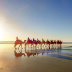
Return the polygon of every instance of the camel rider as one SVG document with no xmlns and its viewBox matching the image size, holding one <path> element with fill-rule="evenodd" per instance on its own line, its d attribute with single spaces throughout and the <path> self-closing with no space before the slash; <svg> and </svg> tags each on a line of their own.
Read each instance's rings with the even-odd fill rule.
<svg viewBox="0 0 72 72">
<path fill-rule="evenodd" d="M 30 40 L 29 36 L 28 38 L 28 42 Z"/>
<path fill-rule="evenodd" d="M 17 36 L 16 39 L 17 40 L 19 40 Z"/>
</svg>

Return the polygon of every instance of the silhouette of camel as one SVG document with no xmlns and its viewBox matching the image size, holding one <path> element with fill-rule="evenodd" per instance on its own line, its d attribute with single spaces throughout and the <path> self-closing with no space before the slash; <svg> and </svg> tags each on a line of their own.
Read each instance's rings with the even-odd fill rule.
<svg viewBox="0 0 72 72">
<path fill-rule="evenodd" d="M 34 45 L 35 49 L 37 45 L 37 42 L 33 37 L 33 43 L 35 46 Z"/>
<path fill-rule="evenodd" d="M 51 39 L 50 43 L 52 46 L 52 50 L 54 48 L 53 45 L 54 45 L 54 41 L 52 40 Z"/>
<path fill-rule="evenodd" d="M 37 38 L 37 46 L 38 44 L 41 48 L 42 44 L 41 41 Z"/>
<path fill-rule="evenodd" d="M 41 42 L 37 37 L 37 44 L 41 44 Z"/>
<path fill-rule="evenodd" d="M 42 42 L 41 43 L 43 47 L 43 49 L 46 43 L 44 39 L 42 37 Z"/>
<path fill-rule="evenodd" d="M 49 50 L 50 48 L 50 41 L 47 40 L 46 43 L 47 44 L 49 45 Z"/>
<path fill-rule="evenodd" d="M 62 41 L 60 41 L 60 49 L 61 47 Z"/>
<path fill-rule="evenodd" d="M 43 40 L 45 39 L 42 39 L 42 44 L 43 44 L 47 43 Z"/>
<path fill-rule="evenodd" d="M 33 41 L 28 37 L 25 47 L 27 45 L 28 45 L 28 48 L 30 44 L 32 48 L 33 42 Z"/>
<path fill-rule="evenodd" d="M 57 39 L 58 48 L 61 48 L 62 41 L 58 40 Z M 60 46 L 59 47 L 59 45 L 60 45 Z"/>
<path fill-rule="evenodd" d="M 15 49 L 18 44 L 20 48 L 20 45 L 22 49 L 22 44 L 25 43 L 26 40 L 24 40 L 24 42 L 18 39 L 18 37 L 16 37 L 16 39 L 14 47 L 15 47 Z"/>
<path fill-rule="evenodd" d="M 45 41 L 43 38 L 42 41 L 38 40 L 39 39 L 35 40 L 34 38 L 32 39 L 29 38 L 29 36 L 27 40 L 24 40 L 24 42 L 21 40 L 17 37 L 16 38 L 16 39 L 14 47 L 15 47 L 15 49 L 18 44 L 20 48 L 20 45 L 22 49 L 22 44 L 24 43 L 25 44 L 25 48 L 27 44 L 29 48 L 29 44 L 31 47 L 32 49 L 32 47 L 36 49 L 36 46 L 38 49 L 38 46 L 41 46 L 42 49 L 43 47 L 46 48 L 47 46 L 48 44 L 49 46 L 49 50 L 50 48 L 50 47 L 55 48 L 57 48 L 54 46 L 58 46 L 56 47 L 61 48 L 62 41 L 58 40 L 57 41 L 55 40 L 47 41 L 49 40 Z"/>
</svg>

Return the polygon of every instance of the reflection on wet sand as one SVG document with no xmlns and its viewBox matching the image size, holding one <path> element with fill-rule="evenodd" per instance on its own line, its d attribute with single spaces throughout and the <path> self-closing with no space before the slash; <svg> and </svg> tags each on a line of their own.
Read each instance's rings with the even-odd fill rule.
<svg viewBox="0 0 72 72">
<path fill-rule="evenodd" d="M 40 53 L 32 53 L 36 51 L 32 51 L 28 50 L 27 49 L 26 47 L 24 52 L 23 49 L 24 48 L 18 48 L 20 47 L 16 48 L 15 47 L 14 53 L 16 57 L 27 56 L 28 57 L 38 55 Z"/>
<path fill-rule="evenodd" d="M 28 49 L 30 47 L 34 49 L 40 48 L 40 49 L 44 48 L 48 49 L 53 49 L 57 48 L 58 49 L 62 48 L 62 41 L 60 40 L 55 41 L 57 40 L 49 40 L 51 41 L 47 40 L 45 41 L 44 39 L 40 40 L 39 41 L 38 37 L 36 41 L 33 37 L 32 41 L 28 36 L 28 39 L 23 41 L 21 40 L 17 37 L 16 38 L 16 42 L 15 40 L 14 47 L 16 48 L 18 44 L 20 48 L 21 46 L 22 48 L 22 45 L 23 43 L 26 48 L 28 45 Z M 48 48 L 46 48 L 46 47 L 47 47 Z"/>
<path fill-rule="evenodd" d="M 16 57 L 19 57 L 23 55 L 25 56 L 24 52 L 23 54 L 21 49 L 21 52 L 19 49 L 19 52 L 15 51 L 17 50 L 15 49 L 14 53 Z"/>
<path fill-rule="evenodd" d="M 8 44 L 10 45 L 1 45 L 0 50 L 1 48 L 0 53 L 0 72 L 71 72 L 72 70 L 72 62 L 71 58 L 70 58 L 66 56 L 62 56 L 61 54 L 66 51 L 68 51 L 66 47 L 66 49 L 48 49 L 48 50 L 41 48 L 43 49 L 36 49 L 38 50 L 28 48 L 27 46 L 25 50 L 25 48 L 18 47 L 20 48 L 15 49 L 14 46 L 15 45 L 10 44 L 12 45 Z M 15 52 L 16 50 L 16 55 L 18 56 L 15 56 Z M 25 53 L 25 57 L 24 55 Z M 22 55 L 19 55 L 20 54 Z"/>
<path fill-rule="evenodd" d="M 16 57 L 27 56 L 27 57 L 34 56 L 43 55 L 55 57 L 59 58 L 64 59 L 72 60 L 72 57 L 69 56 L 65 54 L 64 56 L 64 53 L 61 52 L 64 50 L 66 51 L 68 49 L 45 49 L 47 50 L 43 49 L 35 49 L 29 50 L 31 49 L 24 47 L 26 48 L 20 48 L 22 47 L 18 48 L 20 47 L 16 48 L 15 49 L 14 53 Z"/>
<path fill-rule="evenodd" d="M 45 53 L 49 54 L 47 53 L 56 53 L 54 52 L 59 53 L 60 53 L 61 50 L 59 49 L 49 49 L 51 50 L 47 49 L 46 50 L 44 49 L 32 49 L 28 48 L 24 47 L 26 48 L 19 47 L 17 48 L 15 48 L 14 53 L 16 57 L 27 56 L 28 57 L 32 56 L 36 56 L 37 55 L 38 57 L 39 54 L 44 55 Z"/>
</svg>

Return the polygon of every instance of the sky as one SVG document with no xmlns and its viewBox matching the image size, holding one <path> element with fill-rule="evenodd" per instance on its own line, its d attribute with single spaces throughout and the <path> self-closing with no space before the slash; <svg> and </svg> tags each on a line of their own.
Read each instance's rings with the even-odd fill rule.
<svg viewBox="0 0 72 72">
<path fill-rule="evenodd" d="M 41 39 L 44 38 L 46 41 L 46 39 L 53 40 L 51 39 L 56 40 L 61 40 L 65 42 L 72 42 L 72 0 L 0 0 L 0 40 L 15 40 L 16 36 L 17 36 L 21 39 L 27 39 L 29 36 L 32 40 L 32 38 L 38 39 L 37 38 Z"/>
</svg>

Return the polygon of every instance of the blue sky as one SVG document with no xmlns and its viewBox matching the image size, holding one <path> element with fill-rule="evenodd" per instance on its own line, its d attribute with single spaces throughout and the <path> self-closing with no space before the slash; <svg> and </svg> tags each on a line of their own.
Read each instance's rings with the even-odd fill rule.
<svg viewBox="0 0 72 72">
<path fill-rule="evenodd" d="M 6 16 L 7 18 L 8 19 L 9 19 L 15 22 L 17 26 L 18 26 L 23 30 L 26 32 L 30 33 L 31 36 L 33 37 L 37 36 L 35 37 L 38 37 L 37 34 L 39 35 L 40 33 L 41 38 L 44 37 L 46 37 L 50 39 L 62 39 L 64 41 L 72 41 L 72 32 L 71 34 L 72 30 L 72 0 L 0 0 L 0 12 Z M 33 34 L 34 32 L 35 36 L 32 36 L 33 35 L 32 32 Z"/>
</svg>

